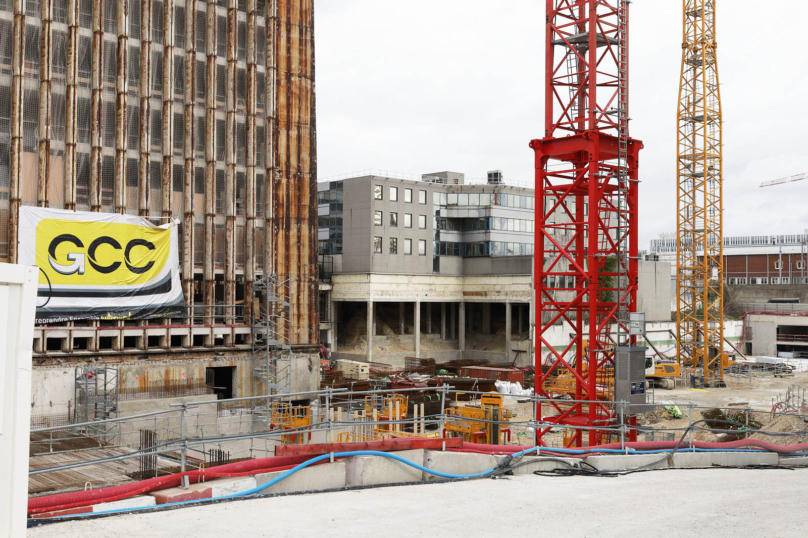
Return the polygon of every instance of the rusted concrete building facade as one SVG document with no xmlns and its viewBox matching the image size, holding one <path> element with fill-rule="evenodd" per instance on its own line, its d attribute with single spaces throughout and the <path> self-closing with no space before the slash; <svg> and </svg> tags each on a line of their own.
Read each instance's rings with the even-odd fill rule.
<svg viewBox="0 0 808 538">
<path fill-rule="evenodd" d="M 234 362 L 234 396 L 251 393 L 250 359 L 253 283 L 265 273 L 291 276 L 292 349 L 307 360 L 315 354 L 319 336 L 317 323 L 316 152 L 314 70 L 313 0 L 11 0 L 0 3 L 0 261 L 17 261 L 18 209 L 23 205 L 139 215 L 158 221 L 173 217 L 181 222 L 181 269 L 187 312 L 183 318 L 166 320 L 78 322 L 36 329 L 34 349 L 38 366 L 115 362 L 121 369 L 121 383 L 158 383 L 165 378 L 184 381 L 206 361 Z M 135 360 L 139 374 L 128 380 L 125 366 Z M 155 363 L 154 373 L 144 366 L 144 360 Z"/>
</svg>

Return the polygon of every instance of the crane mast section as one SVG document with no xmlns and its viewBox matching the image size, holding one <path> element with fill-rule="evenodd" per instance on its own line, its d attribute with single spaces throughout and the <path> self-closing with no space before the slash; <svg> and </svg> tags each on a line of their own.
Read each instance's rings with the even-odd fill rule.
<svg viewBox="0 0 808 538">
<path fill-rule="evenodd" d="M 723 305 L 724 299 L 723 234 L 722 115 L 717 61 L 716 22 L 716 0 L 683 0 L 683 35 L 680 92 L 678 110 L 677 229 L 677 310 L 678 356 L 682 364 L 703 370 L 706 383 L 713 385 L 723 383 Z"/>
</svg>

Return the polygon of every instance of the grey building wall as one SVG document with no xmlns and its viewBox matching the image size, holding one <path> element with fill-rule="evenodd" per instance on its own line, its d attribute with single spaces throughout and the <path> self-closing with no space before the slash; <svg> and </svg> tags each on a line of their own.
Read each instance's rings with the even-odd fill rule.
<svg viewBox="0 0 808 538">
<path fill-rule="evenodd" d="M 671 291 L 670 278 L 671 264 L 667 262 L 657 262 L 640 260 L 638 266 L 638 278 L 637 311 L 645 313 L 646 321 L 671 321 Z"/>
<path fill-rule="evenodd" d="M 762 321 L 750 320 L 750 325 L 752 333 L 752 354 L 759 356 L 777 356 L 777 323 L 770 321 Z"/>
</svg>

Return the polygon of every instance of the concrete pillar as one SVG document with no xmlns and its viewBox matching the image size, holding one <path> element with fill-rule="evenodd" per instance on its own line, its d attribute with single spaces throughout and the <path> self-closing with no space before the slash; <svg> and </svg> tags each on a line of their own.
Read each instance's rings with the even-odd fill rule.
<svg viewBox="0 0 808 538">
<path fill-rule="evenodd" d="M 373 301 L 367 301 L 367 326 L 366 330 L 367 338 L 367 351 L 368 361 L 372 361 L 372 352 L 374 331 L 375 327 L 374 318 L 374 308 Z"/>
<path fill-rule="evenodd" d="M 474 315 L 473 308 L 473 303 L 469 303 L 465 306 L 466 310 L 466 330 L 467 334 L 473 333 L 474 327 L 473 319 Z"/>
<path fill-rule="evenodd" d="M 440 316 L 441 330 L 440 337 L 441 335 L 441 341 L 446 341 L 446 303 L 442 301 L 441 306 L 441 312 Z"/>
<path fill-rule="evenodd" d="M 487 335 L 491 334 L 491 303 L 482 303 L 482 322 L 481 333 Z"/>
<path fill-rule="evenodd" d="M 399 329 L 400 335 L 405 335 L 405 303 L 400 301 L 399 315 L 400 319 L 399 320 Z"/>
<path fill-rule="evenodd" d="M 456 337 L 456 317 L 457 303 L 450 303 L 450 339 L 455 341 Z"/>
<path fill-rule="evenodd" d="M 458 349 L 462 351 L 465 350 L 466 323 L 465 320 L 465 302 L 459 302 L 459 344 Z"/>
<path fill-rule="evenodd" d="M 511 349 L 512 321 L 512 306 L 510 302 L 506 302 L 505 306 L 506 308 L 506 317 L 505 340 L 505 344 L 506 360 L 510 361 Z"/>
<path fill-rule="evenodd" d="M 416 301 L 414 307 L 414 332 L 415 354 L 416 357 L 420 357 L 420 337 L 421 333 L 420 328 L 420 315 L 421 305 L 420 301 Z"/>
<path fill-rule="evenodd" d="M 338 351 L 338 309 L 338 303 L 332 300 L 331 303 L 331 353 Z"/>
<path fill-rule="evenodd" d="M 432 303 L 428 302 L 425 303 L 426 313 L 426 334 L 432 334 Z"/>
</svg>

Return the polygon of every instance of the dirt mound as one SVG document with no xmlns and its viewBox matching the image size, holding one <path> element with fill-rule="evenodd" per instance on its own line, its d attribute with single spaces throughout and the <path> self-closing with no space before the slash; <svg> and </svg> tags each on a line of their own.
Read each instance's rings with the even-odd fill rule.
<svg viewBox="0 0 808 538">
<path fill-rule="evenodd" d="M 774 444 L 788 446 L 808 442 L 808 431 L 806 431 L 806 423 L 800 416 L 794 415 L 781 415 L 766 424 L 762 429 L 764 433 L 757 433 L 750 436 L 750 438 L 760 440 Z"/>
</svg>

